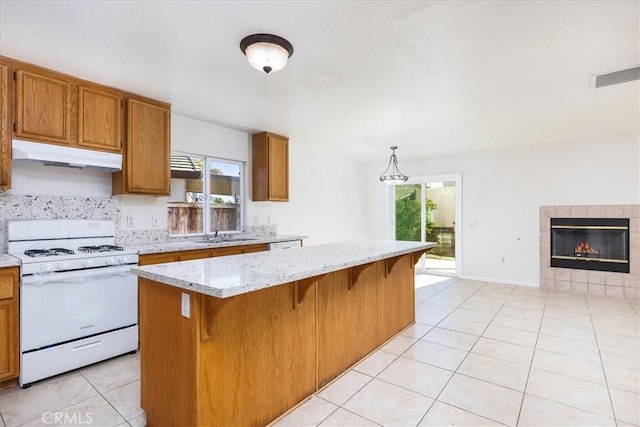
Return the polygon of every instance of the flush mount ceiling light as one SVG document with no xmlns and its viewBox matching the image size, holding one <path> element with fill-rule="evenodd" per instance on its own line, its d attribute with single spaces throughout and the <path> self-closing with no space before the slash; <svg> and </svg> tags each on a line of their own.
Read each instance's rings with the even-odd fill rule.
<svg viewBox="0 0 640 427">
<path fill-rule="evenodd" d="M 405 175 L 399 170 L 396 157 L 395 150 L 399 147 L 395 146 L 391 146 L 392 154 L 390 158 L 388 166 L 380 177 L 380 181 L 385 183 L 389 185 L 397 185 L 402 183 L 408 180 L 408 176 Z"/>
<path fill-rule="evenodd" d="M 246 37 L 240 42 L 240 48 L 247 58 L 251 66 L 266 73 L 277 72 L 287 65 L 288 58 L 292 56 L 294 50 L 292 44 L 288 41 L 280 36 L 269 34 L 254 34 Z"/>
</svg>

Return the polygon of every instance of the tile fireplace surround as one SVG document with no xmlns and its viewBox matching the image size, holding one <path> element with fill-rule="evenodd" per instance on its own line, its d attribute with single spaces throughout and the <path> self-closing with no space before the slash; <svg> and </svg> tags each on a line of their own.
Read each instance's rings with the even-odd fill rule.
<svg viewBox="0 0 640 427">
<path fill-rule="evenodd" d="M 594 205 L 572 206 L 540 206 L 540 288 L 549 289 L 584 294 L 623 297 L 636 299 L 640 298 L 640 205 Z M 550 266 L 550 220 L 552 218 L 630 218 L 629 233 L 630 274 L 621 273 L 558 268 Z"/>
</svg>

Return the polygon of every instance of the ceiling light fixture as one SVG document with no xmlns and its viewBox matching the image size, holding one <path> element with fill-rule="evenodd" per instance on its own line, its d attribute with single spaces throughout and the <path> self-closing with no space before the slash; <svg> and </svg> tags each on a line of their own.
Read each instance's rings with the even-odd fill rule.
<svg viewBox="0 0 640 427">
<path fill-rule="evenodd" d="M 396 155 L 395 150 L 399 147 L 395 146 L 391 146 L 392 154 L 390 158 L 388 166 L 380 177 L 380 181 L 385 183 L 389 185 L 397 185 L 402 183 L 408 180 L 408 176 L 404 175 L 399 169 Z"/>
<path fill-rule="evenodd" d="M 240 48 L 246 57 L 251 66 L 266 73 L 276 72 L 287 66 L 288 58 L 292 56 L 294 50 L 292 44 L 288 41 L 280 36 L 269 34 L 254 34 L 246 37 L 240 42 Z"/>
</svg>

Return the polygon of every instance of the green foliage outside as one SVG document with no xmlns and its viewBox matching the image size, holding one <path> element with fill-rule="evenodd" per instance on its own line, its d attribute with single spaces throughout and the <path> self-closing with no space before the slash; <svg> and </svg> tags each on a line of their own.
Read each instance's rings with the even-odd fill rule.
<svg viewBox="0 0 640 427">
<path fill-rule="evenodd" d="M 413 192 L 396 199 L 396 240 L 415 241 L 421 241 L 421 226 L 420 222 L 421 210 L 421 205 L 420 200 L 416 200 L 416 191 Z M 430 212 L 434 211 L 438 209 L 438 204 L 427 198 L 426 207 L 426 241 L 438 242 L 438 234 L 436 229 L 436 225 L 431 219 Z"/>
</svg>

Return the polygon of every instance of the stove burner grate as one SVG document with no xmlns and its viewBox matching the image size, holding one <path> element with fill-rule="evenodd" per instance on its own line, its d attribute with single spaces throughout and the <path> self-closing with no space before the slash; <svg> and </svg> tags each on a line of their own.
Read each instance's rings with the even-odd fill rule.
<svg viewBox="0 0 640 427">
<path fill-rule="evenodd" d="M 97 246 L 82 246 L 78 248 L 78 252 L 89 253 L 100 252 L 123 251 L 123 247 L 119 246 L 111 245 L 101 245 Z"/>
<path fill-rule="evenodd" d="M 36 249 L 24 250 L 24 254 L 30 257 L 39 257 L 56 256 L 62 254 L 73 255 L 75 251 L 63 248 L 51 248 L 49 249 Z"/>
</svg>

